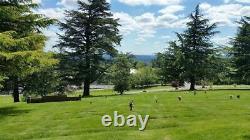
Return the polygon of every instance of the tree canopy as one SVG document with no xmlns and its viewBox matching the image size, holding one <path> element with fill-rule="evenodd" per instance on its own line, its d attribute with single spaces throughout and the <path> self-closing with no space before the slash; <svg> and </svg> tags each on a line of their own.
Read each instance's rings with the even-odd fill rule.
<svg viewBox="0 0 250 140">
<path fill-rule="evenodd" d="M 82 1 L 78 1 L 78 6 L 79 6 L 77 10 L 66 11 L 66 23 L 60 23 L 61 30 L 65 32 L 63 35 L 60 35 L 60 42 L 56 47 L 60 49 L 60 52 L 63 57 L 64 66 L 68 64 L 69 67 L 62 70 L 65 71 L 71 71 L 68 75 L 71 79 L 79 84 L 84 83 L 84 91 L 83 96 L 89 96 L 90 84 L 96 80 L 107 68 L 105 64 L 107 60 L 104 56 L 114 56 L 117 52 L 115 46 L 119 45 L 121 40 L 121 36 L 119 34 L 118 25 L 118 19 L 114 19 L 112 14 L 110 11 L 110 4 L 105 1 L 107 0 L 89 0 L 86 2 Z"/>
<path fill-rule="evenodd" d="M 249 84 L 250 82 L 250 17 L 245 17 L 238 23 L 240 24 L 237 35 L 236 36 L 233 41 L 233 47 L 232 52 L 234 68 L 236 69 L 236 73 L 235 76 L 238 82 L 239 83 L 244 84 Z"/>
<path fill-rule="evenodd" d="M 130 58 L 131 57 L 127 54 L 119 54 L 114 60 L 113 64 L 110 70 L 111 72 L 112 82 L 114 85 L 114 91 L 116 91 L 123 95 L 124 91 L 128 91 L 130 89 L 130 85 L 131 77 L 130 71 L 132 68 L 132 64 Z"/>
<path fill-rule="evenodd" d="M 45 45 L 46 37 L 41 33 L 41 29 L 47 27 L 55 21 L 47 18 L 42 15 L 36 14 L 33 13 L 32 9 L 37 7 L 39 5 L 33 3 L 29 0 L 12 0 L 10 1 L 1 1 L 0 5 L 0 59 L 1 71 L 4 76 L 8 77 L 8 84 L 10 84 L 13 91 L 14 102 L 19 102 L 19 88 L 22 84 L 21 82 L 23 78 L 46 67 L 54 65 L 57 61 L 43 51 Z"/>
<path fill-rule="evenodd" d="M 160 55 L 163 61 L 163 65 L 162 72 L 164 79 L 175 80 L 173 79 L 180 80 L 187 80 L 191 83 L 190 90 L 195 90 L 195 85 L 197 80 L 201 80 L 206 78 L 209 74 L 208 73 L 211 69 L 211 63 L 213 62 L 214 50 L 212 42 L 210 40 L 213 35 L 218 32 L 213 30 L 216 28 L 216 24 L 209 24 L 210 20 L 205 18 L 200 12 L 199 5 L 197 5 L 196 9 L 189 17 L 190 21 L 186 23 L 187 29 L 181 34 L 177 33 L 178 41 L 172 42 L 169 43 L 169 49 L 165 53 L 165 55 Z M 172 76 L 168 76 L 168 74 L 171 75 Z"/>
</svg>

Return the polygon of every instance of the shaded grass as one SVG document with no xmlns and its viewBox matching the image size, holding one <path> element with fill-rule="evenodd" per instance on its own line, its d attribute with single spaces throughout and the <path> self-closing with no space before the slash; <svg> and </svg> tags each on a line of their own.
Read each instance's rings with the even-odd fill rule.
<svg viewBox="0 0 250 140">
<path fill-rule="evenodd" d="M 8 106 L 4 107 L 0 107 L 0 119 L 3 119 L 5 117 L 17 116 L 21 115 L 25 113 L 29 113 L 30 111 L 31 110 L 22 109 L 15 107 L 11 106 Z"/>
<path fill-rule="evenodd" d="M 196 96 L 191 92 L 170 92 L 164 91 L 158 92 L 154 91 L 141 94 L 135 94 L 123 96 L 105 96 L 115 94 L 110 90 L 99 90 L 92 92 L 92 96 L 98 96 L 94 98 L 86 98 L 79 102 L 45 103 L 47 104 L 29 104 L 23 103 L 13 104 L 11 97 L 5 96 L 0 98 L 0 140 L 10 140 L 14 139 L 21 140 L 37 139 L 50 140 L 69 140 L 67 139 L 76 140 L 82 139 L 91 140 L 125 140 L 129 139 L 144 140 L 250 140 L 250 130 L 250 90 L 222 90 L 208 91 L 206 95 L 203 91 L 198 91 Z M 125 128 L 105 127 L 101 126 L 101 117 L 106 114 L 113 115 L 114 110 L 126 116 L 130 114 L 150 115 L 150 119 L 146 130 L 142 132 L 138 131 L 138 127 L 134 128 L 124 127 Z M 129 111 L 128 103 L 131 99 L 135 101 L 135 110 L 132 112 Z M 236 99 L 230 100 L 229 95 L 241 95 L 241 99 Z M 176 98 L 181 95 L 184 101 L 180 102 Z M 155 103 L 155 99 L 158 99 L 158 103 Z"/>
</svg>

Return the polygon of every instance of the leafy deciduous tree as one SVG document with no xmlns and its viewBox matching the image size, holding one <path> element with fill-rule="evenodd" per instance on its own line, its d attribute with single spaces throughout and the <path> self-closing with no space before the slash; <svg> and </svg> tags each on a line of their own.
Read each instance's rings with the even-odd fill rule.
<svg viewBox="0 0 250 140">
<path fill-rule="evenodd" d="M 130 87 L 130 83 L 131 77 L 130 71 L 132 67 L 131 60 L 130 62 L 130 57 L 126 54 L 119 54 L 114 60 L 114 64 L 111 68 L 112 83 L 114 84 L 114 91 L 116 91 L 123 95 L 124 91 L 128 91 Z"/>
<path fill-rule="evenodd" d="M 133 74 L 132 75 L 132 85 L 135 87 L 140 87 L 142 88 L 150 86 L 157 83 L 158 78 L 156 74 L 156 69 L 155 69 L 151 67 L 147 66 L 145 67 L 144 67 L 137 69 L 135 73 Z"/>
<path fill-rule="evenodd" d="M 1 70 L 8 79 L 8 84 L 10 84 L 13 92 L 14 102 L 19 102 L 19 93 L 22 79 L 31 74 L 40 70 L 43 68 L 56 64 L 56 60 L 52 58 L 43 51 L 45 45 L 46 37 L 42 35 L 40 29 L 48 26 L 55 21 L 44 17 L 43 15 L 35 14 L 33 13 L 32 9 L 37 7 L 37 4 L 33 4 L 31 0 L 10 0 L 8 1 L 0 1 L 0 60 Z"/>
</svg>

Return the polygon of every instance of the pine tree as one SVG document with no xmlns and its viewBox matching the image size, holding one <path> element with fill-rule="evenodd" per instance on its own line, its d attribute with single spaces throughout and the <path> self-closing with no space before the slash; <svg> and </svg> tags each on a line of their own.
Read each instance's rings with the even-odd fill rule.
<svg viewBox="0 0 250 140">
<path fill-rule="evenodd" d="M 1 71 L 8 79 L 8 85 L 11 85 L 11 91 L 13 91 L 14 102 L 19 102 L 19 96 L 22 79 L 29 75 L 42 69 L 42 68 L 50 66 L 55 64 L 56 60 L 52 58 L 43 51 L 45 45 L 46 37 L 41 33 L 40 29 L 46 27 L 55 21 L 44 17 L 43 15 L 35 14 L 31 11 L 39 5 L 33 4 L 31 0 L 9 0 L 7 1 L 0 1 L 0 59 Z"/>
<path fill-rule="evenodd" d="M 233 42 L 233 61 L 236 71 L 236 75 L 238 82 L 244 84 L 250 84 L 250 17 L 245 17 L 239 22 L 240 26 L 238 32 Z"/>
<path fill-rule="evenodd" d="M 75 82 L 79 84 L 84 83 L 84 91 L 83 96 L 90 96 L 90 84 L 96 80 L 106 69 L 104 64 L 105 60 L 104 56 L 113 55 L 117 53 L 117 51 L 114 47 L 120 44 L 121 37 L 118 28 L 119 24 L 117 23 L 118 19 L 114 19 L 112 14 L 110 11 L 110 4 L 105 1 L 107 0 L 89 0 L 86 2 L 82 1 L 78 1 L 79 8 L 76 10 L 66 11 L 66 23 L 60 23 L 61 30 L 66 32 L 62 35 L 60 35 L 60 43 L 56 47 L 60 49 L 60 51 L 63 56 L 64 64 L 68 63 L 66 68 L 62 69 L 65 73 L 70 80 Z"/>
<path fill-rule="evenodd" d="M 216 24 L 209 25 L 209 19 L 204 18 L 204 17 L 200 12 L 199 5 L 198 5 L 195 10 L 190 16 L 190 20 L 187 24 L 187 30 L 182 34 L 178 34 L 179 39 L 181 44 L 180 47 L 184 60 L 183 67 L 185 72 L 185 76 L 190 82 L 191 83 L 190 90 L 195 90 L 195 85 L 197 80 L 200 80 L 206 77 L 206 72 L 209 67 L 210 62 L 210 56 L 214 53 L 213 49 L 213 45 L 210 40 L 213 35 L 217 33 L 217 32 L 213 30 L 216 28 Z"/>
</svg>

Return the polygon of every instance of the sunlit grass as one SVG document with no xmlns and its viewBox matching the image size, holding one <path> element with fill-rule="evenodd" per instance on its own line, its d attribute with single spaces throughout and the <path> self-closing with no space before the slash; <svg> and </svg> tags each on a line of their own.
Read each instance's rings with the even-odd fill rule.
<svg viewBox="0 0 250 140">
<path fill-rule="evenodd" d="M 220 90 L 208 91 L 206 95 L 204 91 L 198 91 L 196 97 L 192 92 L 182 91 L 184 92 L 154 91 L 145 93 L 135 94 L 124 95 L 124 96 L 117 95 L 111 90 L 96 90 L 92 92 L 93 98 L 85 98 L 81 101 L 73 102 L 31 104 L 21 103 L 13 104 L 10 96 L 0 96 L 0 140 L 21 140 L 32 139 L 55 140 L 77 140 L 81 139 L 88 140 L 126 140 L 130 139 L 135 140 L 250 140 L 250 90 Z M 132 114 L 150 115 L 150 119 L 146 130 L 142 132 L 138 131 L 138 127 L 134 128 L 124 127 L 125 128 L 103 127 L 101 123 L 101 118 L 104 114 L 108 114 L 112 116 L 114 111 L 118 111 L 121 114 L 127 115 Z M 135 110 L 130 113 L 128 105 L 130 100 L 135 100 Z M 177 99 L 178 96 L 182 96 L 183 101 L 179 102 Z M 234 99 L 230 100 L 229 95 L 234 95 Z M 241 99 L 236 99 L 236 95 L 241 95 Z M 158 104 L 154 101 L 158 98 Z"/>
</svg>

